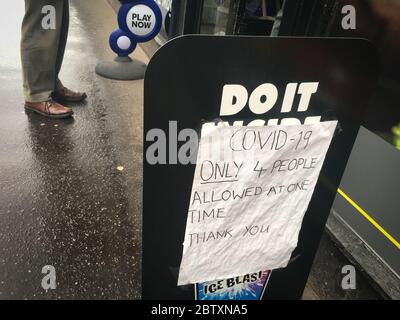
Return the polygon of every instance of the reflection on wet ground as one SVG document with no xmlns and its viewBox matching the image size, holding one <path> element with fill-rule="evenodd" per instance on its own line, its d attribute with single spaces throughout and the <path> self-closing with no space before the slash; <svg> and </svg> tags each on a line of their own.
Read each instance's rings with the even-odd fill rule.
<svg viewBox="0 0 400 320">
<path fill-rule="evenodd" d="M 71 1 L 71 21 L 70 34 L 65 61 L 61 77 L 65 84 L 75 89 L 85 90 L 89 97 L 88 102 L 72 105 L 76 117 L 68 120 L 49 120 L 34 114 L 25 114 L 23 107 L 19 55 L 19 35 L 20 23 L 23 13 L 23 1 L 5 5 L 9 9 L 0 11 L 0 31 L 2 39 L 7 39 L 7 47 L 0 47 L 0 95 L 1 99 L 0 138 L 0 299 L 33 299 L 140 298 L 141 266 L 141 194 L 142 178 L 141 174 L 142 150 L 142 82 L 118 82 L 102 79 L 95 75 L 94 67 L 98 59 L 112 58 L 112 54 L 106 46 L 109 32 L 115 27 L 115 14 L 106 2 L 96 0 L 78 1 Z M 53 265 L 56 269 L 57 289 L 46 291 L 41 288 L 42 268 L 46 265 Z M 14 13 L 10 19 L 9 10 Z"/>
</svg>

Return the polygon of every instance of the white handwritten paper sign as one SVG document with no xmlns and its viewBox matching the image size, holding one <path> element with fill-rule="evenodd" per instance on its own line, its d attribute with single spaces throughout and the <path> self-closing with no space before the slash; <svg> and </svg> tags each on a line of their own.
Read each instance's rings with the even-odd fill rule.
<svg viewBox="0 0 400 320">
<path fill-rule="evenodd" d="M 337 120 L 307 125 L 268 126 L 252 127 L 222 127 L 210 131 L 203 127 L 189 206 L 178 285 L 218 280 L 239 276 L 250 273 L 286 267 L 293 251 L 296 247 L 303 218 L 310 201 L 337 124 Z"/>
</svg>

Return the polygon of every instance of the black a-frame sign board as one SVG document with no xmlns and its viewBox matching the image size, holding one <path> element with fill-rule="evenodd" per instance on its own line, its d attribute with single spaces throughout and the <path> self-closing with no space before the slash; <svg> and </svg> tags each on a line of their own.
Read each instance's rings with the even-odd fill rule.
<svg viewBox="0 0 400 320">
<path fill-rule="evenodd" d="M 243 120 L 245 124 L 255 119 L 269 119 L 296 118 L 303 123 L 307 117 L 321 117 L 321 121 L 336 119 L 339 123 L 302 225 L 298 243 L 288 267 L 273 271 L 261 299 L 300 299 L 306 283 L 337 189 L 355 140 L 369 95 L 372 90 L 378 70 L 378 56 L 373 46 L 367 41 L 359 39 L 337 39 L 240 37 L 184 36 L 169 42 L 154 55 L 148 67 L 145 80 L 144 113 L 144 140 L 148 131 L 155 128 L 161 129 L 169 136 L 169 121 L 177 121 L 177 131 L 187 128 L 199 130 L 202 123 L 219 119 L 232 123 L 237 120 Z M 150 165 L 146 160 L 146 150 L 154 142 L 145 140 L 144 145 L 143 251 L 143 299 L 195 299 L 195 286 L 178 287 L 177 282 L 195 165 L 169 164 Z M 241 84 L 250 93 L 262 83 L 272 83 L 278 88 L 279 96 L 275 107 L 264 114 L 253 114 L 247 106 L 238 113 L 230 116 L 220 116 L 221 94 L 225 84 Z M 307 111 L 298 112 L 296 108 L 285 114 L 281 113 L 283 95 L 288 83 L 319 82 L 318 91 L 313 95 Z M 297 97 L 292 104 L 300 104 Z M 178 147 L 184 142 L 178 142 Z"/>
</svg>

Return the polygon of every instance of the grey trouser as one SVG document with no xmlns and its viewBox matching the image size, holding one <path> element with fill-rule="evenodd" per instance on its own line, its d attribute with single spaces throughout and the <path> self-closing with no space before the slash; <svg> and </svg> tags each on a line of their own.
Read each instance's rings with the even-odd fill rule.
<svg viewBox="0 0 400 320">
<path fill-rule="evenodd" d="M 62 63 L 68 34 L 69 20 L 69 0 L 25 0 L 25 15 L 22 25 L 21 52 L 21 57 L 23 73 L 23 83 L 25 100 L 29 102 L 41 102 L 49 100 L 53 92 L 59 83 L 58 76 Z M 42 20 L 47 21 L 48 11 L 41 12 L 46 5 L 52 5 L 55 9 L 55 29 L 44 29 L 42 26 Z"/>
</svg>

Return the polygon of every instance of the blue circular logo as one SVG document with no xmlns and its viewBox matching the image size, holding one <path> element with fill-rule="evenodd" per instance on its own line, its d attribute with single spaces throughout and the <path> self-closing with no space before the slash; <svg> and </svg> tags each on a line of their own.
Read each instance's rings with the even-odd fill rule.
<svg viewBox="0 0 400 320">
<path fill-rule="evenodd" d="M 154 0 L 127 0 L 123 2 L 118 14 L 118 22 L 119 28 L 113 31 L 110 37 L 110 46 L 112 50 L 120 56 L 127 56 L 134 51 L 138 42 L 146 42 L 152 40 L 160 31 L 162 23 L 162 14 L 160 9 Z"/>
<path fill-rule="evenodd" d="M 135 49 L 137 45 L 137 43 L 133 37 L 129 34 L 120 29 L 115 29 L 111 34 L 110 36 L 109 43 L 112 50 L 120 56 L 127 56 L 132 53 Z"/>
<path fill-rule="evenodd" d="M 137 40 L 137 42 L 145 42 L 151 40 L 159 33 L 162 23 L 162 13 L 158 6 L 154 0 L 140 0 L 122 5 L 118 15 L 118 23 L 120 28 L 126 32 L 132 34 Z"/>
</svg>

